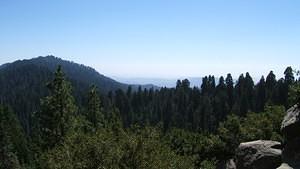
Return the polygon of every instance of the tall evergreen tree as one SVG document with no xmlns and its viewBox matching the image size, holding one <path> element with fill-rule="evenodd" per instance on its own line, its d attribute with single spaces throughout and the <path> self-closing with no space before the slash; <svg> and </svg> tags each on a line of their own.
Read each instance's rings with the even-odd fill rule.
<svg viewBox="0 0 300 169">
<path fill-rule="evenodd" d="M 228 105 L 230 110 L 232 109 L 234 102 L 234 84 L 233 79 L 230 73 L 228 74 L 227 75 L 227 76 L 225 80 L 226 82 L 226 86 L 228 98 Z"/>
<path fill-rule="evenodd" d="M 16 115 L 6 106 L 4 106 L 0 105 L 0 168 L 6 169 L 21 169 L 21 163 L 28 162 L 30 158 L 28 158 L 30 154 L 28 149 L 26 139 L 22 129 L 18 120 L 17 119 Z"/>
<path fill-rule="evenodd" d="M 244 74 L 241 74 L 238 79 L 237 84 L 235 86 L 235 101 L 234 106 L 232 111 L 237 114 L 242 116 L 243 115 L 246 113 L 247 109 L 246 104 L 247 106 L 247 101 L 245 93 L 245 79 Z"/>
<path fill-rule="evenodd" d="M 213 94 L 216 87 L 215 77 L 210 75 L 208 79 L 209 81 L 209 91 L 212 95 Z"/>
<path fill-rule="evenodd" d="M 284 85 L 280 92 L 280 96 L 282 99 L 281 105 L 282 103 L 287 109 L 288 107 L 288 94 L 289 88 L 295 81 L 294 72 L 293 74 L 293 69 L 291 67 L 287 67 L 285 71 L 284 72 L 285 77 L 284 78 Z"/>
<path fill-rule="evenodd" d="M 294 84 L 295 79 L 293 71 L 293 70 L 290 66 L 286 68 L 284 72 L 285 78 L 284 79 L 286 84 L 291 85 L 293 82 Z"/>
<path fill-rule="evenodd" d="M 61 142 L 66 135 L 69 130 L 72 126 L 72 117 L 76 114 L 77 108 L 74 102 L 74 99 L 71 93 L 72 89 L 70 83 L 66 80 L 63 72 L 61 66 L 58 66 L 57 70 L 56 70 L 54 79 L 50 82 L 47 86 L 50 92 L 50 95 L 41 100 L 41 110 L 39 115 L 39 119 L 41 135 L 42 139 L 44 143 L 45 147 L 52 147 L 59 142 Z"/>
<path fill-rule="evenodd" d="M 97 88 L 95 85 L 92 85 L 89 91 L 88 96 L 88 101 L 87 114 L 86 114 L 88 121 L 92 123 L 93 127 L 96 128 L 104 126 L 104 116 L 102 112 L 101 113 L 101 108 L 100 103 L 101 105 L 100 99 Z"/>
<path fill-rule="evenodd" d="M 253 103 L 254 99 L 253 101 L 254 87 L 254 83 L 252 78 L 248 72 L 247 71 L 245 78 L 245 92 L 248 105 L 247 104 L 247 109 L 249 110 L 253 110 Z"/>
<path fill-rule="evenodd" d="M 219 82 L 216 88 L 216 92 L 215 92 L 213 108 L 216 116 L 217 121 L 221 121 L 225 119 L 225 118 L 229 112 L 229 107 L 227 102 L 228 98 L 227 91 L 226 92 L 226 87 L 225 83 L 224 78 L 222 75 L 219 80 Z"/>
<path fill-rule="evenodd" d="M 264 108 L 266 101 L 266 86 L 264 76 L 262 76 L 259 82 L 256 86 L 255 88 L 256 94 L 255 99 L 256 97 L 255 102 L 255 109 L 258 113 L 259 112 L 264 110 Z"/>
<path fill-rule="evenodd" d="M 116 91 L 115 92 L 115 105 L 121 113 L 121 117 L 124 122 L 124 124 L 127 128 L 130 124 L 132 122 L 128 120 L 129 114 L 131 110 L 130 109 L 130 103 L 128 98 L 124 92 L 124 91 L 120 89 Z M 138 103 L 131 103 L 133 104 L 133 108 L 134 107 L 140 108 L 134 105 L 139 105 L 140 102 L 136 102 Z M 135 99 L 133 99 L 133 102 L 135 102 Z M 136 101 L 141 101 L 137 99 L 136 99 Z M 135 98 L 135 96 L 132 97 Z M 140 93 L 141 95 L 141 90 Z"/>
<path fill-rule="evenodd" d="M 288 92 L 288 87 L 289 85 L 285 83 L 285 82 L 284 78 L 280 78 L 277 82 L 275 90 L 275 98 L 273 102 L 275 103 L 273 104 L 287 106 L 287 101 L 288 93 L 284 93 L 287 92 Z"/>
<path fill-rule="evenodd" d="M 276 97 L 275 93 L 276 83 L 277 83 L 275 73 L 274 75 L 273 71 L 269 71 L 271 72 L 267 75 L 266 80 L 266 96 L 267 102 L 272 103 L 274 103 L 276 99 L 275 97 Z"/>
<path fill-rule="evenodd" d="M 202 77 L 202 82 L 201 89 L 202 95 L 213 95 L 215 88 L 216 87 L 215 80 L 214 76 L 209 75 L 208 78 L 206 75 L 203 79 Z"/>
<path fill-rule="evenodd" d="M 235 85 L 236 95 L 237 97 L 241 97 L 241 96 L 245 89 L 244 90 L 245 86 L 245 79 L 244 74 L 241 74 L 238 79 L 236 86 Z"/>
<path fill-rule="evenodd" d="M 206 76 L 202 78 L 201 91 L 202 95 L 204 95 L 208 93 L 209 88 L 209 84 L 208 77 Z"/>
<path fill-rule="evenodd" d="M 213 131 L 215 129 L 216 125 L 216 116 L 214 114 L 213 109 L 212 107 L 210 98 L 206 96 L 204 96 L 202 101 L 203 103 L 201 112 L 202 114 L 202 118 L 201 122 L 202 126 L 202 129 L 208 131 Z"/>
</svg>

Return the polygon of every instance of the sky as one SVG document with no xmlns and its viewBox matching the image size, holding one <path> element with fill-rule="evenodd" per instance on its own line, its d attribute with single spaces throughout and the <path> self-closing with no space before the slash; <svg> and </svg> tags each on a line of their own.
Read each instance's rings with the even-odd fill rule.
<svg viewBox="0 0 300 169">
<path fill-rule="evenodd" d="M 256 79 L 272 70 L 280 77 L 287 66 L 291 66 L 295 69 L 300 69 L 300 1 L 296 0 L 185 0 L 51 0 L 0 0 L 0 64 L 20 59 L 27 59 L 39 56 L 54 55 L 61 58 L 90 66 L 94 68 L 104 75 L 116 77 L 149 77 L 164 78 L 197 77 L 211 74 L 217 76 L 225 75 L 230 72 L 236 77 L 242 73 L 249 72 Z"/>
</svg>

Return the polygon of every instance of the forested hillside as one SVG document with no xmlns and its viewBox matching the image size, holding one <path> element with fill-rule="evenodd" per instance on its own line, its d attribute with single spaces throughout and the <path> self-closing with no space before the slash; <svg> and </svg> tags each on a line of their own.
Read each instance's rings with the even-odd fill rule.
<svg viewBox="0 0 300 169">
<path fill-rule="evenodd" d="M 31 113 L 39 110 L 40 98 L 44 97 L 48 92 L 46 86 L 47 82 L 53 78 L 53 73 L 59 64 L 62 66 L 68 79 L 74 87 L 72 92 L 78 104 L 82 105 L 86 96 L 86 92 L 92 84 L 96 85 L 103 96 L 110 91 L 114 91 L 118 89 L 126 90 L 129 85 L 120 83 L 101 74 L 92 68 L 83 65 L 68 61 L 52 56 L 47 56 L 45 57 L 40 57 L 27 60 L 21 60 L 11 63 L 5 64 L 0 67 L 0 102 L 10 105 L 13 110 L 17 113 L 19 118 L 27 133 L 30 133 L 30 127 Z M 142 88 L 152 87 L 154 86 L 142 86 Z M 138 88 L 137 86 L 133 86 L 134 90 Z"/>
<path fill-rule="evenodd" d="M 149 169 L 173 168 L 180 169 L 199 168 L 210 169 L 221 168 L 228 159 L 232 158 L 235 149 L 240 142 L 261 139 L 269 139 L 281 141 L 280 126 L 286 107 L 299 101 L 299 80 L 295 78 L 295 74 L 290 66 L 284 71 L 283 78 L 277 79 L 272 71 L 255 85 L 249 73 L 242 74 L 235 83 L 229 73 L 226 77 L 220 77 L 219 82 L 215 82 L 214 76 L 203 77 L 201 88 L 191 88 L 188 80 L 177 81 L 177 88 L 145 89 L 139 87 L 136 91 L 129 86 L 126 90 L 120 89 L 100 94 L 101 87 L 91 81 L 91 84 L 87 85 L 88 80 L 83 84 L 72 81 L 63 65 L 53 65 L 54 69 L 42 69 L 42 64 L 33 64 L 22 61 L 14 63 L 23 65 L 11 68 L 11 64 L 5 65 L 0 68 L 1 87 L 0 126 L 0 168 L 9 169 L 21 168 L 26 169 L 75 169 L 111 168 L 130 169 Z M 4 69 L 19 73 L 25 76 L 11 77 Z M 23 109 L 32 110 L 25 117 L 22 113 Z M 24 119 L 30 121 L 29 125 L 24 125 Z M 78 69 L 77 76 L 79 76 L 82 71 Z M 46 58 L 37 58 L 42 60 Z"/>
</svg>

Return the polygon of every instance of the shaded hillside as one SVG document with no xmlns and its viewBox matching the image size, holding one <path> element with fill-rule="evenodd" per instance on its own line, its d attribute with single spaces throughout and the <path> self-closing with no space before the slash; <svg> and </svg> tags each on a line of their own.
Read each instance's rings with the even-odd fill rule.
<svg viewBox="0 0 300 169">
<path fill-rule="evenodd" d="M 5 64 L 0 67 L 0 101 L 11 106 L 18 115 L 23 126 L 28 130 L 30 125 L 28 120 L 31 112 L 38 110 L 40 99 L 47 94 L 46 83 L 53 78 L 53 73 L 59 64 L 61 65 L 68 79 L 72 83 L 73 89 L 73 94 L 75 97 L 78 104 L 81 105 L 91 84 L 95 84 L 99 89 L 102 94 L 119 89 L 126 90 L 129 85 L 120 83 L 99 73 L 95 69 L 83 65 L 68 61 L 52 56 L 48 56 L 44 57 L 40 57 L 27 60 L 21 60 Z M 137 89 L 137 86 L 133 86 L 133 89 Z M 148 88 L 152 86 L 144 86 Z"/>
</svg>

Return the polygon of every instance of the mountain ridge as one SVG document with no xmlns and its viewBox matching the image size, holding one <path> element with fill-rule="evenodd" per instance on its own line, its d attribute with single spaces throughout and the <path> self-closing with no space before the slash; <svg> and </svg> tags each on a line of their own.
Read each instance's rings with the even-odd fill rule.
<svg viewBox="0 0 300 169">
<path fill-rule="evenodd" d="M 9 63 L 2 64 L 0 67 L 0 103 L 6 104 L 13 108 L 17 114 L 25 130 L 29 130 L 30 126 L 29 118 L 30 120 L 31 113 L 38 111 L 40 104 L 40 99 L 44 97 L 48 94 L 48 90 L 46 84 L 53 79 L 54 75 L 53 75 L 58 65 L 61 65 L 67 79 L 73 85 L 73 94 L 78 104 L 81 105 L 85 104 L 84 101 L 90 86 L 94 84 L 98 87 L 99 91 L 102 96 L 106 95 L 111 91 L 115 91 L 119 89 L 126 91 L 129 86 L 132 86 L 132 90 L 136 90 L 140 87 L 138 85 L 130 85 L 118 82 L 101 74 L 91 67 L 69 61 L 51 55 L 46 57 L 41 56 L 30 59 L 19 60 Z M 140 86 L 143 88 L 153 88 L 156 86 L 150 85 L 145 86 Z"/>
</svg>

